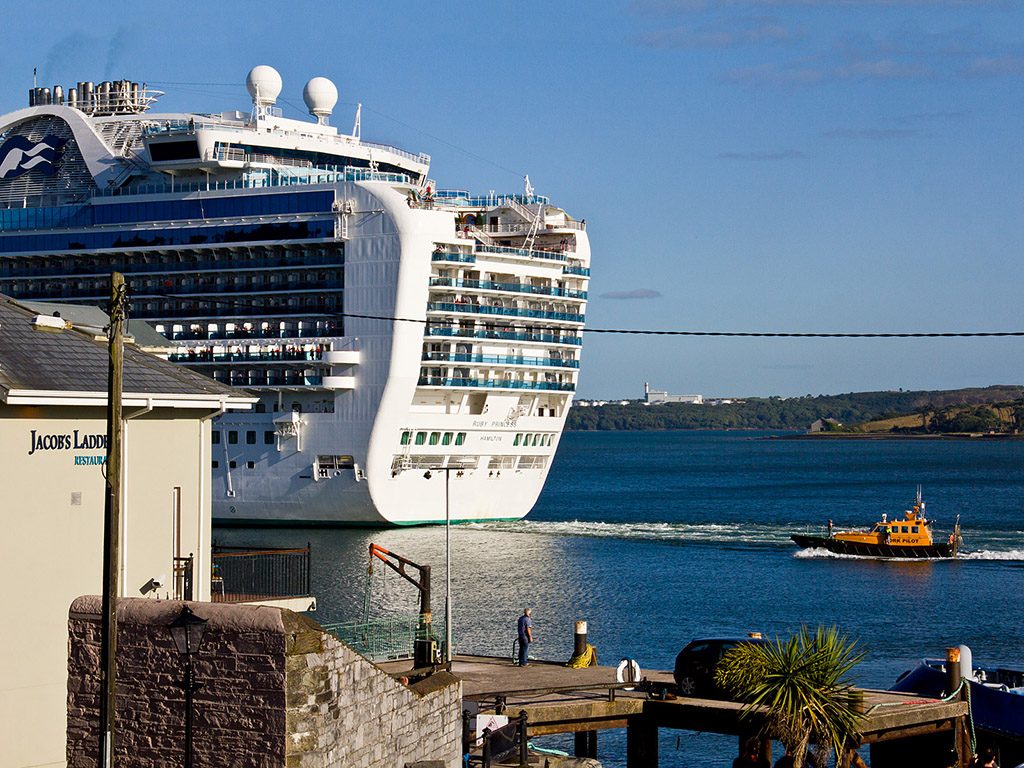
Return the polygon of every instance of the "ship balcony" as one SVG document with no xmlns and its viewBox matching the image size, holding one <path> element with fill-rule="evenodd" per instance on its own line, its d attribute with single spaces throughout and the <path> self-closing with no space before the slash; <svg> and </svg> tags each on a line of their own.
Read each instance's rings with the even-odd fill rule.
<svg viewBox="0 0 1024 768">
<path fill-rule="evenodd" d="M 425 329 L 425 337 L 472 338 L 560 345 L 581 346 L 582 338 L 577 335 L 566 335 L 547 333 L 504 331 L 489 329 L 471 329 L 447 327 L 429 326 Z"/>
<path fill-rule="evenodd" d="M 484 254 L 508 258 L 517 258 L 533 260 L 543 260 L 564 262 L 568 260 L 566 253 L 560 250 L 544 250 L 517 248 L 508 246 L 499 246 L 476 243 L 475 252 L 478 256 Z"/>
<path fill-rule="evenodd" d="M 356 388 L 356 378 L 352 375 L 332 375 L 323 376 L 322 382 L 323 388 L 334 390 L 351 390 Z"/>
<path fill-rule="evenodd" d="M 563 273 L 587 277 L 590 277 L 590 269 L 591 268 L 573 265 L 563 266 Z"/>
<path fill-rule="evenodd" d="M 580 361 L 568 359 L 473 354 L 436 352 L 423 353 L 422 362 L 446 362 L 476 364 L 522 367 L 553 367 L 579 369 Z"/>
<path fill-rule="evenodd" d="M 326 350 L 323 354 L 323 358 L 324 362 L 334 365 L 358 365 L 360 362 L 360 354 L 359 350 Z"/>
<path fill-rule="evenodd" d="M 475 263 L 476 257 L 472 254 L 448 251 L 434 251 L 432 255 L 432 262 Z"/>
<path fill-rule="evenodd" d="M 543 286 L 519 283 L 498 282 L 485 280 L 477 280 L 442 277 L 432 277 L 430 281 L 430 287 L 447 287 L 479 290 L 488 292 L 515 293 L 559 297 L 574 300 L 587 300 L 587 292 L 583 291 L 549 286 Z"/>
<path fill-rule="evenodd" d="M 539 381 L 527 381 L 504 379 L 454 378 L 443 377 L 421 376 L 418 381 L 418 386 L 430 388 L 475 388 L 521 390 L 570 391 L 575 391 L 575 383 Z"/>
<path fill-rule="evenodd" d="M 437 314 L 462 313 L 538 319 L 555 322 L 564 322 L 578 324 L 584 323 L 586 317 L 582 314 L 502 306 L 489 306 L 481 304 L 451 302 L 427 302 L 427 312 Z"/>
<path fill-rule="evenodd" d="M 187 365 L 212 365 L 238 363 L 261 365 L 275 365 L 302 366 L 312 362 L 323 361 L 326 353 L 314 351 L 293 351 L 283 350 L 252 352 L 231 351 L 227 352 L 217 352 L 206 349 L 192 349 L 186 352 L 177 351 L 168 355 L 169 361 Z"/>
</svg>

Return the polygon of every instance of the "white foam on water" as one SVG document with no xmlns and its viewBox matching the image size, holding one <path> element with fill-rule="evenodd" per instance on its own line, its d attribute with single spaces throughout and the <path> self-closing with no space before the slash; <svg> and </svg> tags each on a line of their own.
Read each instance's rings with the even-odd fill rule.
<svg viewBox="0 0 1024 768">
<path fill-rule="evenodd" d="M 701 524 L 636 522 L 612 523 L 574 520 L 557 522 L 548 522 L 524 520 L 516 522 L 473 524 L 483 530 L 497 530 L 537 535 L 675 542 L 776 545 L 789 543 L 790 529 L 786 527 L 735 523 L 705 523 Z"/>
<path fill-rule="evenodd" d="M 989 550 L 983 550 L 961 553 L 959 557 L 966 560 L 997 561 L 1019 561 L 1024 560 L 1024 549 L 1012 549 L 1003 551 Z"/>
</svg>

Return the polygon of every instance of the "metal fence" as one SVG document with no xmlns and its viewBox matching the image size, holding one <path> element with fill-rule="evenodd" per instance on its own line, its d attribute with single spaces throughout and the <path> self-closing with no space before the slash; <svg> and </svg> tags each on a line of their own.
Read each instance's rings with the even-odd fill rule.
<svg viewBox="0 0 1024 768">
<path fill-rule="evenodd" d="M 309 545 L 302 549 L 262 549 L 255 547 L 236 547 L 222 546 L 215 543 L 212 556 L 212 579 L 211 592 L 213 602 L 240 602 L 291 597 L 311 596 L 310 573 L 311 550 Z"/>
<path fill-rule="evenodd" d="M 426 623 L 420 614 L 411 616 L 402 616 L 378 619 L 362 622 L 349 622 L 323 625 L 325 629 L 333 634 L 358 653 L 372 661 L 383 661 L 399 658 L 413 658 L 415 641 L 420 640 L 434 640 L 439 642 L 445 635 L 444 619 Z"/>
</svg>

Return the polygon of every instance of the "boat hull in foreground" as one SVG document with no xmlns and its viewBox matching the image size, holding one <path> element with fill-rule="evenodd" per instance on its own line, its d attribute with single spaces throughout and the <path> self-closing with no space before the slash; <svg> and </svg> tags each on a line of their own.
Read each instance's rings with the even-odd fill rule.
<svg viewBox="0 0 1024 768">
<path fill-rule="evenodd" d="M 820 548 L 838 554 L 885 558 L 912 558 L 917 559 L 940 558 L 952 558 L 956 556 L 956 548 L 951 544 L 911 545 L 890 545 L 849 541 L 832 537 L 801 535 L 791 535 L 792 540 L 803 549 Z"/>
</svg>

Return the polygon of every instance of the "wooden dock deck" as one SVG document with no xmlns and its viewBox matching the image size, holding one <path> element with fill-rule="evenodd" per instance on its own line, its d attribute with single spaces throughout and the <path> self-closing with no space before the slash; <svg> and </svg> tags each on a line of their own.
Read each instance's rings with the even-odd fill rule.
<svg viewBox="0 0 1024 768">
<path fill-rule="evenodd" d="M 563 733 L 577 733 L 577 754 L 596 756 L 596 731 L 626 727 L 629 766 L 657 766 L 657 730 L 663 728 L 730 734 L 740 737 L 756 733 L 762 723 L 756 714 L 741 720 L 742 703 L 683 697 L 661 699 L 640 691 L 626 691 L 615 681 L 615 667 L 597 666 L 574 670 L 556 662 L 534 662 L 522 669 L 506 658 L 461 655 L 454 658 L 451 672 L 463 681 L 463 700 L 476 702 L 481 712 L 492 712 L 503 703 L 507 715 L 514 715 L 526 711 L 530 736 Z M 968 705 L 960 701 L 946 702 L 887 691 L 864 690 L 866 718 L 862 730 L 861 744 L 873 744 L 948 734 L 949 748 L 964 754 L 962 736 Z M 643 670 L 642 676 L 655 683 L 672 684 L 671 672 Z M 387 662 L 381 666 L 393 675 L 409 667 L 409 662 Z"/>
</svg>

